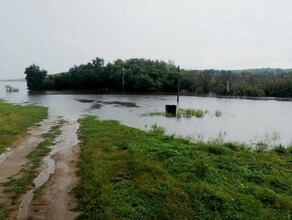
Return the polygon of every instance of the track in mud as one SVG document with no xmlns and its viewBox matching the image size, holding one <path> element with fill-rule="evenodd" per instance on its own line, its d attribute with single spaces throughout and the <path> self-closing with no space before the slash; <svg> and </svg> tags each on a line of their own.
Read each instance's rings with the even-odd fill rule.
<svg viewBox="0 0 292 220">
<path fill-rule="evenodd" d="M 62 123 L 61 134 L 55 138 L 55 143 L 51 148 L 49 155 L 44 158 L 40 169 L 38 169 L 39 174 L 34 181 L 34 188 L 24 194 L 18 204 L 12 204 L 12 200 L 4 191 L 5 188 L 0 184 L 0 220 L 4 215 L 4 219 L 68 219 L 75 219 L 79 213 L 69 211 L 76 205 L 73 195 L 69 194 L 78 181 L 76 174 L 76 163 L 79 157 L 79 147 L 78 143 L 77 132 L 79 125 L 76 121 Z M 36 149 L 36 147 L 45 139 L 41 136 L 47 133 L 51 127 L 59 123 L 61 119 L 56 117 L 44 120 L 37 128 L 32 130 L 24 137 L 16 141 L 12 147 L 2 154 L 0 154 L 0 183 L 4 183 L 15 177 L 21 176 L 21 170 L 29 165 L 28 154 Z M 35 195 L 36 188 L 38 193 Z M 3 203 L 6 206 L 2 207 Z M 6 216 L 10 213 L 8 217 Z"/>
<path fill-rule="evenodd" d="M 39 126 L 32 129 L 24 136 L 14 142 L 11 147 L 7 148 L 7 151 L 1 154 L 0 155 L 0 167 L 1 165 L 0 174 L 0 218 L 6 218 L 7 214 L 11 211 L 15 210 L 15 204 L 13 204 L 9 196 L 4 192 L 4 188 L 2 184 L 6 182 L 10 179 L 18 175 L 21 169 L 27 165 L 28 161 L 26 157 L 29 153 L 33 151 L 43 140 L 42 134 L 48 132 L 52 125 L 53 125 L 57 122 L 57 118 L 50 118 L 42 121 Z"/>
<path fill-rule="evenodd" d="M 68 122 L 63 125 L 61 130 L 62 132 L 60 136 L 56 138 L 56 144 L 51 148 L 51 152 L 43 159 L 45 169 L 43 169 L 34 181 L 35 187 L 24 195 L 18 213 L 18 219 L 69 219 L 73 219 L 77 217 L 78 213 L 69 211 L 75 206 L 74 199 L 69 194 L 78 180 L 76 176 L 76 165 L 79 155 L 79 150 L 77 132 L 79 125 L 77 122 Z M 34 192 L 40 187 L 40 192 L 34 199 Z"/>
</svg>

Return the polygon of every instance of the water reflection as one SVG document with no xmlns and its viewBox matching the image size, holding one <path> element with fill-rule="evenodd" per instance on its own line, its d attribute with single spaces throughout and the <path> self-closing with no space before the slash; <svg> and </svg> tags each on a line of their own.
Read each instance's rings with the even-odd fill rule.
<svg viewBox="0 0 292 220">
<path fill-rule="evenodd" d="M 197 97 L 181 96 L 179 104 L 181 108 L 193 108 L 206 110 L 214 114 L 206 114 L 204 118 L 168 118 L 161 116 L 146 117 L 142 115 L 148 112 L 164 112 L 165 105 L 176 105 L 176 96 L 128 95 L 111 95 L 89 94 L 78 94 L 54 92 L 46 93 L 27 93 L 25 82 L 9 82 L 10 85 L 19 89 L 19 93 L 5 93 L 5 87 L 6 83 L 0 82 L 0 97 L 13 102 L 25 102 L 38 103 L 48 107 L 51 115 L 63 116 L 67 119 L 77 120 L 81 115 L 88 114 L 96 115 L 102 119 L 114 119 L 119 121 L 124 124 L 142 129 L 151 129 L 153 123 L 166 128 L 167 133 L 185 136 L 206 141 L 217 138 L 222 138 L 226 141 L 233 141 L 249 143 L 255 143 L 269 139 L 273 139 L 273 143 L 287 145 L 292 142 L 292 137 L 290 127 L 292 123 L 292 117 L 290 117 L 292 110 L 292 102 L 283 102 L 272 100 L 253 100 Z M 218 117 L 214 115 L 216 111 L 222 112 L 222 116 Z"/>
</svg>

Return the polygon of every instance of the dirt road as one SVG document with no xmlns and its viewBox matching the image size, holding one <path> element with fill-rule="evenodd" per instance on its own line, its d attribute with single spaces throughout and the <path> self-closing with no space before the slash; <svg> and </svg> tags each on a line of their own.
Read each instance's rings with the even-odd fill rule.
<svg viewBox="0 0 292 220">
<path fill-rule="evenodd" d="M 39 170 L 39 176 L 34 180 L 35 187 L 23 195 L 17 204 L 12 204 L 10 199 L 7 193 L 3 192 L 4 188 L 0 184 L 0 213 L 9 209 L 10 214 L 8 219 L 67 219 L 65 220 L 75 219 L 79 214 L 70 210 L 76 207 L 74 196 L 70 193 L 78 181 L 76 174 L 76 165 L 80 152 L 78 143 L 77 132 L 79 125 L 76 121 L 63 123 L 60 136 L 56 138 L 54 146 L 51 146 L 51 151 L 49 155 L 44 158 L 42 166 Z M 39 127 L 33 129 L 26 135 L 15 142 L 13 147 L 6 152 L 0 155 L 0 183 L 7 182 L 10 178 L 18 176 L 22 168 L 27 166 L 29 162 L 26 157 L 33 150 L 43 141 L 42 134 L 48 132 L 51 127 L 57 123 L 61 119 L 55 118 L 51 118 L 43 121 Z"/>
<path fill-rule="evenodd" d="M 67 219 L 65 220 L 75 219 L 78 215 L 78 213 L 70 211 L 71 209 L 75 208 L 76 205 L 74 197 L 71 192 L 73 188 L 77 183 L 78 179 L 76 175 L 76 164 L 79 157 L 80 150 L 79 149 L 77 137 L 71 137 L 72 133 L 68 132 L 70 129 L 73 133 L 74 128 L 76 129 L 74 134 L 76 135 L 77 128 L 76 125 L 68 123 L 70 124 L 65 125 L 62 133 L 63 137 L 58 144 L 59 146 L 55 149 L 56 153 L 54 153 L 53 160 L 56 162 L 55 171 L 47 183 L 40 189 L 40 193 L 35 198 L 30 205 L 29 210 L 29 219 Z"/>
<path fill-rule="evenodd" d="M 13 177 L 19 175 L 20 170 L 27 165 L 28 161 L 26 157 L 30 152 L 36 148 L 38 144 L 42 142 L 43 138 L 42 139 L 42 134 L 48 132 L 52 125 L 56 124 L 57 118 L 50 118 L 41 122 L 38 127 L 33 128 L 25 135 L 19 138 L 14 142 L 12 146 L 8 148 L 6 152 L 2 153 L 0 156 L 0 167 L 1 165 L 0 174 L 0 202 L 5 210 L 9 208 L 13 210 L 16 210 L 16 205 L 12 204 L 11 200 L 7 194 L 3 192 L 4 188 L 2 185 L 2 183 L 6 182 Z M 6 212 L 1 214 L 6 215 Z"/>
</svg>

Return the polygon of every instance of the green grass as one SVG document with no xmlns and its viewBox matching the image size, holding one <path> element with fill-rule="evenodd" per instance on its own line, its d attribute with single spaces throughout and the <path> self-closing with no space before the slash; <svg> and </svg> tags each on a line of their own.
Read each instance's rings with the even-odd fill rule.
<svg viewBox="0 0 292 220">
<path fill-rule="evenodd" d="M 47 108 L 39 106 L 33 105 L 28 105 L 10 104 L 0 100 L 0 153 L 2 153 L 6 148 L 10 146 L 15 139 L 20 135 L 24 134 L 30 126 L 32 126 L 36 123 L 47 117 Z"/>
<path fill-rule="evenodd" d="M 81 125 L 79 134 L 82 141 L 79 173 L 81 180 L 75 191 L 79 202 L 78 207 L 83 213 L 78 219 L 291 219 L 292 211 L 292 149 L 277 148 L 270 151 L 255 151 L 233 143 L 221 144 L 192 144 L 187 140 L 166 136 L 161 132 L 147 132 L 121 125 L 115 121 L 100 121 L 91 115 L 80 120 Z"/>
<path fill-rule="evenodd" d="M 2 184 L 4 187 L 4 192 L 8 193 L 11 199 L 13 204 L 30 188 L 33 186 L 33 182 L 35 178 L 36 178 L 38 174 L 37 170 L 40 166 L 44 157 L 51 151 L 50 147 L 55 143 L 55 138 L 60 135 L 61 131 L 60 129 L 62 121 L 58 124 L 51 127 L 50 131 L 44 134 L 43 135 L 44 140 L 31 152 L 27 155 L 29 162 L 27 166 L 20 171 L 18 177 L 10 179 L 10 180 Z"/>
<path fill-rule="evenodd" d="M 152 116 L 150 117 L 157 116 L 165 116 L 166 114 L 167 113 L 159 112 L 148 112 L 144 114 L 141 115 L 144 116 Z"/>
<path fill-rule="evenodd" d="M 184 117 L 185 118 L 189 118 L 193 117 L 202 118 L 206 115 L 208 114 L 212 114 L 212 113 L 206 110 L 207 111 L 200 110 L 202 109 L 184 108 L 179 108 L 177 111 L 176 115 L 169 114 L 161 112 L 148 112 L 144 114 L 140 115 L 143 116 L 148 116 L 152 117 L 157 116 L 174 117 L 176 116 L 178 118 Z M 216 117 L 220 117 L 222 116 L 222 112 L 218 110 L 216 110 L 214 114 Z"/>
<path fill-rule="evenodd" d="M 0 203 L 0 220 L 4 220 L 8 218 L 9 212 L 9 207 L 8 209 L 7 204 Z"/>
<path fill-rule="evenodd" d="M 196 109 L 188 108 L 187 109 L 179 108 L 177 111 L 177 116 L 178 118 L 182 117 L 189 118 L 194 116 L 198 118 L 200 118 L 204 117 L 205 113 L 204 111 L 200 109 Z"/>
<path fill-rule="evenodd" d="M 150 117 L 157 116 L 174 117 L 176 116 L 178 118 L 184 117 L 185 118 L 190 118 L 194 116 L 195 117 L 200 118 L 204 117 L 205 113 L 204 111 L 200 109 L 196 109 L 188 108 L 187 109 L 179 108 L 177 111 L 176 115 L 169 114 L 161 112 L 149 112 L 141 115 L 144 116 L 152 116 Z"/>
</svg>

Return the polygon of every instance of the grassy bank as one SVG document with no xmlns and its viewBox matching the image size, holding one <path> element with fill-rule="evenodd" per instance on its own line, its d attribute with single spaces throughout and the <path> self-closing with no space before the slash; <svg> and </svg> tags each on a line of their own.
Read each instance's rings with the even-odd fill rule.
<svg viewBox="0 0 292 220">
<path fill-rule="evenodd" d="M 231 144 L 193 144 L 185 140 L 166 136 L 161 132 L 146 132 L 121 125 L 115 121 L 101 121 L 89 116 L 81 119 L 80 137 L 83 142 L 81 147 L 80 172 L 81 181 L 75 191 L 79 201 L 79 207 L 83 214 L 79 219 L 291 219 L 292 215 L 292 148 L 285 149 L 280 147 L 270 151 L 256 151 Z"/>
<path fill-rule="evenodd" d="M 38 122 L 47 117 L 47 108 L 39 106 L 33 105 L 26 105 L 10 104 L 0 100 L 0 153 L 2 153 L 6 148 L 10 146 L 17 136 L 22 134 L 26 132 L 28 128 Z"/>
</svg>

